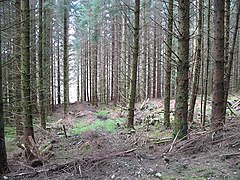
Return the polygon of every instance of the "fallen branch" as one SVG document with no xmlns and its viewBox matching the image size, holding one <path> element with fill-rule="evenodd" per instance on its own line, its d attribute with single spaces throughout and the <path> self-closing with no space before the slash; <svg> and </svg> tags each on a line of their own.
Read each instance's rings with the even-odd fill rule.
<svg viewBox="0 0 240 180">
<path fill-rule="evenodd" d="M 22 173 L 10 175 L 9 177 L 13 178 L 16 177 L 23 177 L 35 175 L 34 176 L 41 173 L 46 173 L 60 171 L 64 169 L 67 171 L 66 169 L 72 171 L 72 168 L 70 167 L 77 167 L 77 169 L 81 175 L 83 170 L 82 168 L 81 168 L 83 164 L 86 165 L 87 165 L 101 161 L 108 159 L 117 157 L 121 157 L 125 156 L 125 155 L 135 151 L 138 148 L 134 148 L 132 149 L 108 154 L 89 156 L 91 157 L 87 157 L 80 159 L 76 159 L 72 161 L 62 164 L 58 165 L 57 163 L 55 166 L 48 169 L 42 169 L 37 171 L 37 170 L 32 169 L 31 172 Z M 31 168 L 30 166 L 29 168 Z"/>
<path fill-rule="evenodd" d="M 76 159 L 73 161 L 68 162 L 60 165 L 58 165 L 54 168 L 47 170 L 47 172 L 52 171 L 59 171 L 65 168 L 69 168 L 70 167 L 75 166 L 82 163 L 83 164 L 90 164 L 100 161 L 116 157 L 121 157 L 127 154 L 135 151 L 137 149 L 135 148 L 133 149 L 128 150 L 115 153 L 100 155 L 96 155 L 80 159 Z"/>
<path fill-rule="evenodd" d="M 140 110 L 142 110 L 146 103 L 147 104 L 149 100 L 149 98 L 148 98 L 144 100 L 140 107 Z"/>
<path fill-rule="evenodd" d="M 152 140 L 155 141 L 152 143 L 155 144 L 161 144 L 165 143 L 170 142 L 172 141 L 172 137 L 166 137 L 164 138 L 163 138 L 155 140 L 156 141 Z"/>
<path fill-rule="evenodd" d="M 237 116 L 236 114 L 233 110 L 231 106 L 227 103 L 227 107 L 230 111 L 232 115 Z"/>
<path fill-rule="evenodd" d="M 104 155 L 97 156 L 97 157 L 95 156 L 84 158 L 85 162 L 86 161 L 92 162 L 99 161 L 106 159 L 109 159 L 115 157 L 121 157 L 129 153 L 133 152 L 138 148 L 136 148 L 128 150 L 115 153 Z"/>
<path fill-rule="evenodd" d="M 180 130 L 179 130 L 176 135 L 169 150 L 168 153 L 170 153 L 173 147 L 178 136 L 180 132 Z"/>
<path fill-rule="evenodd" d="M 240 154 L 240 152 L 236 152 L 238 153 L 233 153 L 220 155 L 220 157 L 225 158 L 225 159 L 229 158 L 233 156 L 239 156 Z"/>
</svg>

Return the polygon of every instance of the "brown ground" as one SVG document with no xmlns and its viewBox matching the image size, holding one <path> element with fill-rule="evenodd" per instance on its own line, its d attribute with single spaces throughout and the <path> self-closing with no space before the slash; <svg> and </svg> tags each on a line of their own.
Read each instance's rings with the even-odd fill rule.
<svg viewBox="0 0 240 180">
<path fill-rule="evenodd" d="M 240 180 L 240 118 L 232 118 L 226 124 L 220 136 L 209 131 L 203 131 L 194 126 L 186 140 L 179 141 L 171 140 L 171 130 L 164 130 L 161 124 L 157 126 L 150 126 L 148 130 L 143 126 L 139 126 L 135 133 L 131 134 L 121 127 L 114 133 L 109 133 L 102 131 L 90 131 L 83 134 L 66 138 L 57 135 L 57 126 L 64 124 L 70 129 L 75 122 L 75 116 L 79 114 L 81 121 L 94 121 L 93 113 L 97 110 L 87 104 L 75 103 L 71 107 L 71 115 L 68 120 L 64 119 L 60 120 L 63 116 L 61 107 L 58 107 L 53 115 L 55 123 L 51 123 L 49 131 L 38 130 L 38 142 L 41 144 L 54 140 L 52 152 L 55 154 L 48 158 L 44 155 L 44 165 L 37 168 L 33 168 L 27 165 L 19 152 L 9 159 L 9 163 L 11 172 L 5 175 L 11 179 L 52 179 L 56 180 L 71 179 L 150 179 L 218 179 Z M 160 108 L 162 103 L 154 100 L 151 102 Z M 119 111 L 115 111 L 110 114 L 114 116 L 119 116 Z"/>
</svg>

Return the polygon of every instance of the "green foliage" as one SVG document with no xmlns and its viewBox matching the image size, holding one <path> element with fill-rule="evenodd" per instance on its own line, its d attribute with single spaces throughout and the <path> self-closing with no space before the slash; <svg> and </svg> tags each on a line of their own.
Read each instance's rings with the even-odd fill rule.
<svg viewBox="0 0 240 180">
<path fill-rule="evenodd" d="M 114 120 L 110 119 L 104 121 L 100 120 L 97 120 L 91 123 L 82 122 L 78 122 L 75 126 L 70 132 L 70 134 L 80 134 L 87 131 L 94 130 L 99 130 L 97 129 L 103 130 L 109 132 L 114 132 L 117 126 L 117 123 L 119 123 L 123 121 L 123 120 L 119 118 Z"/>
</svg>

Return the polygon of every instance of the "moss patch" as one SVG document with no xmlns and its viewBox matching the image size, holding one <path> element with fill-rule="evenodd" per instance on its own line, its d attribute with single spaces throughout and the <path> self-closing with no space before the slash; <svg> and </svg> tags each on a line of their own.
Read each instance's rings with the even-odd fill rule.
<svg viewBox="0 0 240 180">
<path fill-rule="evenodd" d="M 108 116 L 106 115 L 110 112 L 103 110 L 101 111 L 99 111 L 94 114 L 97 116 Z"/>
<path fill-rule="evenodd" d="M 76 124 L 75 125 L 73 129 L 71 129 L 69 133 L 73 135 L 74 134 L 80 134 L 87 131 L 94 130 L 99 130 L 97 129 L 103 130 L 109 132 L 113 132 L 115 131 L 117 127 L 117 123 L 119 123 L 123 121 L 120 117 L 119 119 L 113 119 L 115 120 L 110 119 L 103 121 L 98 119 L 92 123 L 83 122 L 79 122 Z"/>
<path fill-rule="evenodd" d="M 13 127 L 6 126 L 5 129 L 5 135 L 6 149 L 7 153 L 9 153 L 13 152 L 16 148 L 16 129 L 17 128 Z"/>
</svg>

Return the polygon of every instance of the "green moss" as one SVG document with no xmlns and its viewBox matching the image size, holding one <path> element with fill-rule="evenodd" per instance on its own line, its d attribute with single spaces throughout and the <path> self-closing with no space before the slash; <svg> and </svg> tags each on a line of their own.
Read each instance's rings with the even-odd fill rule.
<svg viewBox="0 0 240 180">
<path fill-rule="evenodd" d="M 118 119 L 112 120 L 113 119 L 109 119 L 104 121 L 98 120 L 94 121 L 93 123 L 79 122 L 76 125 L 75 123 L 75 127 L 70 131 L 70 134 L 80 134 L 87 131 L 100 129 L 109 132 L 114 132 L 117 126 L 117 123 L 119 123 L 123 121 L 122 119 Z"/>
<path fill-rule="evenodd" d="M 202 177 L 190 177 L 186 178 L 181 179 L 183 180 L 206 180 L 206 178 Z"/>
<path fill-rule="evenodd" d="M 9 153 L 13 152 L 16 148 L 16 129 L 17 128 L 13 127 L 6 126 L 5 129 L 5 137 L 6 147 L 6 151 Z"/>
<path fill-rule="evenodd" d="M 110 112 L 103 110 L 101 111 L 99 111 L 94 114 L 97 116 L 108 116 L 106 115 Z"/>
<path fill-rule="evenodd" d="M 6 141 L 8 139 L 14 139 L 16 136 L 16 128 L 14 127 L 10 127 L 6 126 L 5 129 L 5 137 Z"/>
</svg>

